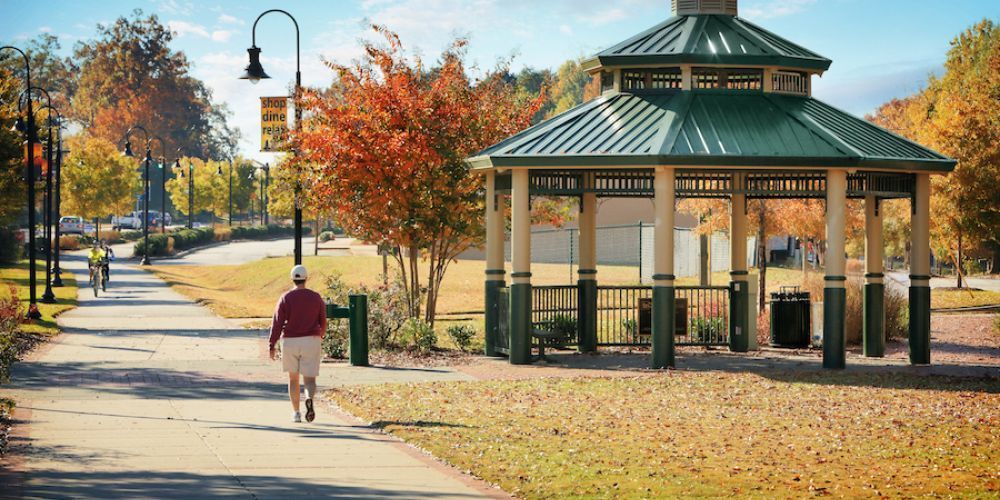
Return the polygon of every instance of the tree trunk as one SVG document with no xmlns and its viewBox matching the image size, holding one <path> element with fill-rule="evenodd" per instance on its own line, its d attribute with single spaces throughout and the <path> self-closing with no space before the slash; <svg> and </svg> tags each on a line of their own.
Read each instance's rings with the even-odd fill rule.
<svg viewBox="0 0 1000 500">
<path fill-rule="evenodd" d="M 315 222 L 314 241 L 314 256 L 318 256 L 318 249 L 320 229 L 321 221 L 318 214 Z"/>
<path fill-rule="evenodd" d="M 808 273 L 807 260 L 807 242 L 799 239 L 799 245 L 801 264 L 801 270 L 804 276 Z"/>
<path fill-rule="evenodd" d="M 963 260 L 962 247 L 962 232 L 960 228 L 957 232 L 957 256 L 955 264 L 956 268 L 957 284 L 957 288 L 963 288 L 963 274 L 962 264 Z"/>
</svg>

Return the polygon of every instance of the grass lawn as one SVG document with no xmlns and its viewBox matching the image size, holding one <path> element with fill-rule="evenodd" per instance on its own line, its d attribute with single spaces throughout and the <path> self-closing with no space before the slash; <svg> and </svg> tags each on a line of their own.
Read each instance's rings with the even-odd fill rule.
<svg viewBox="0 0 1000 500">
<path fill-rule="evenodd" d="M 43 314 L 41 319 L 22 325 L 22 330 L 26 332 L 54 335 L 59 331 L 55 321 L 55 317 L 65 311 L 77 307 L 77 285 L 72 273 L 68 272 L 62 272 L 63 287 L 52 288 L 57 300 L 57 304 L 46 304 L 38 302 L 39 311 Z M 6 264 L 0 267 L 0 282 L 15 286 L 19 299 L 26 310 L 29 299 L 29 265 L 27 259 L 14 264 Z M 45 262 L 44 257 L 36 261 L 36 297 L 39 301 L 45 290 Z M 5 289 L 1 293 L 8 293 Z"/>
<path fill-rule="evenodd" d="M 1000 485 L 996 466 L 1000 461 L 1000 381 L 849 373 L 766 374 L 670 371 L 661 375 L 621 379 L 581 378 L 369 386 L 339 389 L 327 393 L 344 409 L 456 466 L 521 497 L 636 497 L 739 496 L 800 498 L 813 495 L 906 497 L 922 495 L 976 497 L 994 495 Z"/>
<path fill-rule="evenodd" d="M 232 318 L 267 317 L 271 315 L 277 298 L 290 287 L 288 273 L 294 261 L 291 257 L 271 258 L 236 266 L 152 266 L 148 268 L 185 295 L 202 302 L 222 316 Z M 459 261 L 450 265 L 443 284 L 439 306 L 440 313 L 474 313 L 483 309 L 483 286 L 485 266 L 484 261 Z M 319 292 L 324 286 L 325 278 L 335 272 L 341 273 L 345 283 L 377 285 L 381 282 L 382 262 L 381 257 L 363 256 L 305 256 L 303 263 L 311 272 L 310 285 Z M 575 276 L 571 282 L 570 266 L 554 264 L 533 264 L 533 284 L 548 285 L 575 283 Z M 634 284 L 638 282 L 638 269 L 633 267 L 599 266 L 602 284 Z"/>
<path fill-rule="evenodd" d="M 935 309 L 969 307 L 1000 304 L 1000 292 L 980 290 L 973 291 L 965 290 L 943 289 L 932 289 L 931 307 Z"/>
</svg>

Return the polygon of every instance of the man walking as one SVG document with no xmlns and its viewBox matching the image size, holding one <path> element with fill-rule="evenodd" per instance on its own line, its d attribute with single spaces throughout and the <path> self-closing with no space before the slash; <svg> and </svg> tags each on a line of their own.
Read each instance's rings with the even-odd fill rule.
<svg viewBox="0 0 1000 500">
<path fill-rule="evenodd" d="M 293 410 L 293 422 L 301 422 L 300 403 L 300 373 L 304 381 L 306 396 L 306 422 L 312 422 L 315 417 L 313 398 L 316 394 L 316 379 L 318 375 L 322 356 L 321 342 L 327 326 L 324 301 L 320 295 L 305 286 L 308 275 L 306 268 L 297 264 L 291 271 L 291 278 L 296 288 L 285 293 L 278 301 L 272 323 L 269 341 L 269 353 L 272 360 L 276 360 L 276 344 L 280 337 L 282 341 L 281 352 L 283 371 L 289 373 L 288 391 Z"/>
</svg>

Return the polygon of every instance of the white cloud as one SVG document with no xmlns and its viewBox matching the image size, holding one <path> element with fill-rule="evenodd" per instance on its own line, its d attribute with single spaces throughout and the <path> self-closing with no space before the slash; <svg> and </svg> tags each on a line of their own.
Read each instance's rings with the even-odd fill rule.
<svg viewBox="0 0 1000 500">
<path fill-rule="evenodd" d="M 221 13 L 218 18 L 218 22 L 222 24 L 244 25 L 247 23 L 243 20 L 235 17 L 231 15 L 225 13 Z"/>
<path fill-rule="evenodd" d="M 804 10 L 810 5 L 815 3 L 817 0 L 757 0 L 740 7 L 740 15 L 749 19 L 767 19 L 781 17 L 795 14 Z"/>
<path fill-rule="evenodd" d="M 186 2 L 181 3 L 176 0 L 161 0 L 158 7 L 161 12 L 168 14 L 175 15 L 190 16 L 195 9 L 194 3 Z"/>
<path fill-rule="evenodd" d="M 43 26 L 39 28 L 38 31 L 42 33 L 48 33 L 52 32 L 52 28 L 48 26 Z"/>
<path fill-rule="evenodd" d="M 628 17 L 628 13 L 624 9 L 617 7 L 612 7 L 585 14 L 577 14 L 576 16 L 580 21 L 585 22 L 593 26 L 601 26 L 613 23 L 624 19 Z"/>
<path fill-rule="evenodd" d="M 211 40 L 218 42 L 228 42 L 234 33 L 233 31 L 225 30 L 216 30 L 211 33 Z"/>
<path fill-rule="evenodd" d="M 572 35 L 573 33 L 572 27 L 568 25 L 564 24 L 559 26 L 559 31 L 564 34 L 567 35 Z"/>
<path fill-rule="evenodd" d="M 170 30 L 177 33 L 178 37 L 183 37 L 189 35 L 194 35 L 207 38 L 211 36 L 207 29 L 203 26 L 179 20 L 172 20 L 167 23 Z"/>
</svg>

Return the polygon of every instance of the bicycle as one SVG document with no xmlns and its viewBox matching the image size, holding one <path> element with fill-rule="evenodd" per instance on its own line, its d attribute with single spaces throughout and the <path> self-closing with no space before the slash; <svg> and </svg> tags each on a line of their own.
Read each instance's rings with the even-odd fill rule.
<svg viewBox="0 0 1000 500">
<path fill-rule="evenodd" d="M 109 280 L 109 268 L 110 262 L 108 258 L 105 258 L 100 260 L 101 290 L 106 292 L 107 284 Z"/>
<path fill-rule="evenodd" d="M 90 285 L 93 289 L 94 297 L 98 297 L 98 290 L 100 285 L 100 281 L 98 268 L 98 264 L 91 263 L 89 266 L 89 281 Z"/>
</svg>

